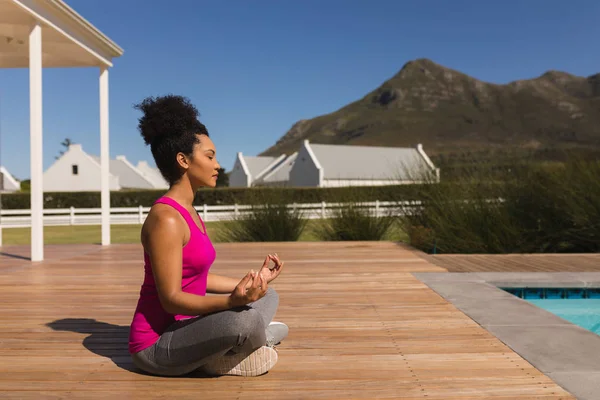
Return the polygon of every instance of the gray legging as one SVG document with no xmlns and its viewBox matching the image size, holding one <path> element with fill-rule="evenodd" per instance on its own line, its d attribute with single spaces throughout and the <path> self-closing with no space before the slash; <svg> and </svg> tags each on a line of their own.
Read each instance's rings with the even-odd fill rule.
<svg viewBox="0 0 600 400">
<path fill-rule="evenodd" d="M 248 354 L 266 344 L 266 329 L 276 313 L 279 301 L 279 297 L 275 289 L 269 288 L 265 296 L 257 301 L 241 307 L 175 322 L 164 332 L 156 343 L 152 346 L 132 355 L 134 364 L 141 369 L 152 374 L 168 376 L 175 376 L 187 374 L 220 357 L 231 351 L 235 353 L 244 352 Z"/>
</svg>

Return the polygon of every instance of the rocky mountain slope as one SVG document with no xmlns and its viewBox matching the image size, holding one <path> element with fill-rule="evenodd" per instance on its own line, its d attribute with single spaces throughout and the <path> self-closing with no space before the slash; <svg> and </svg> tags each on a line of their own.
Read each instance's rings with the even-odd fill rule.
<svg viewBox="0 0 600 400">
<path fill-rule="evenodd" d="M 392 146 L 414 146 L 420 142 L 431 155 L 457 152 L 512 148 L 539 149 L 543 148 L 566 149 L 572 148 L 600 150 L 600 74 L 582 77 L 558 71 L 549 71 L 534 79 L 516 81 L 503 85 L 484 82 L 426 59 L 418 59 L 405 64 L 396 75 L 362 98 L 332 113 L 296 122 L 289 131 L 261 155 L 276 155 L 295 151 L 304 138 L 316 143 Z"/>
</svg>

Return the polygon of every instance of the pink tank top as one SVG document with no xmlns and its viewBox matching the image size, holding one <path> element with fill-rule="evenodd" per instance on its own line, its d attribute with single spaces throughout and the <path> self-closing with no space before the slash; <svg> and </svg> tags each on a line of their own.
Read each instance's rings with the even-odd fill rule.
<svg viewBox="0 0 600 400">
<path fill-rule="evenodd" d="M 129 353 L 136 353 L 154 344 L 167 327 L 176 321 L 195 316 L 177 315 L 168 313 L 163 309 L 159 299 L 148 254 L 144 251 L 144 279 L 141 289 L 139 298 L 130 327 L 129 342 Z M 190 230 L 190 239 L 183 248 L 182 261 L 182 291 L 202 296 L 206 295 L 207 278 L 209 270 L 216 257 L 216 252 L 206 232 L 205 224 L 200 218 L 204 233 L 200 230 L 188 210 L 171 198 L 163 196 L 154 202 L 169 205 L 176 209 L 185 218 Z"/>
</svg>

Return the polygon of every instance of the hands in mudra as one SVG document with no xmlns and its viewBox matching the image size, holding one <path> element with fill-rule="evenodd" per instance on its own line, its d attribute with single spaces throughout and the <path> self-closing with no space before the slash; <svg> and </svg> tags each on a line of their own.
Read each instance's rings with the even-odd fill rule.
<svg viewBox="0 0 600 400">
<path fill-rule="evenodd" d="M 230 296 L 230 302 L 232 307 L 241 306 L 258 300 L 266 294 L 268 288 L 268 284 L 275 279 L 279 275 L 284 264 L 279 258 L 277 254 L 268 254 L 261 268 L 258 272 L 251 270 L 238 284 Z M 272 260 L 275 263 L 274 267 L 270 269 L 269 265 Z"/>
<path fill-rule="evenodd" d="M 278 277 L 284 264 L 279 258 L 280 257 L 276 254 L 269 254 L 265 260 L 261 268 L 260 272 L 268 283 L 269 283 Z M 269 267 L 270 261 L 273 261 L 275 265 L 274 265 L 273 269 Z"/>
</svg>

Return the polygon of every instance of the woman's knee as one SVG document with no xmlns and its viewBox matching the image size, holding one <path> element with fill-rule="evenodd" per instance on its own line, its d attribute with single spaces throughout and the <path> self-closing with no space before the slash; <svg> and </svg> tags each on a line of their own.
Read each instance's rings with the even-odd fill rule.
<svg viewBox="0 0 600 400">
<path fill-rule="evenodd" d="M 267 301 L 272 302 L 278 305 L 279 301 L 279 295 L 277 291 L 274 288 L 270 287 L 269 287 L 264 297 Z"/>
<path fill-rule="evenodd" d="M 249 308 L 239 313 L 235 319 L 234 323 L 229 327 L 237 334 L 243 336 L 249 336 L 253 334 L 258 331 L 265 329 L 263 319 L 259 312 L 255 309 Z"/>
<path fill-rule="evenodd" d="M 233 323 L 228 327 L 229 335 L 236 337 L 236 343 L 234 348 L 241 349 L 251 349 L 260 347 L 266 340 L 264 321 L 262 317 L 258 311 L 253 309 L 248 309 L 239 314 Z"/>
</svg>

